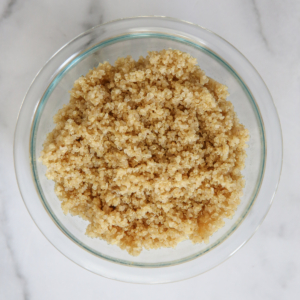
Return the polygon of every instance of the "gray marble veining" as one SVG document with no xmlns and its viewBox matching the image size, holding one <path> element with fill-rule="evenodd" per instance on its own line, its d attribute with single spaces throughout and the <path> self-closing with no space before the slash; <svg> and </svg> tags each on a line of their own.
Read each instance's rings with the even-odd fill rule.
<svg viewBox="0 0 300 300">
<path fill-rule="evenodd" d="M 268 50 L 271 51 L 270 48 L 268 41 L 263 29 L 262 18 L 257 2 L 257 0 L 251 0 L 253 5 L 253 10 L 255 14 L 256 20 L 257 18 L 258 27 L 258 31 Z"/>
<path fill-rule="evenodd" d="M 88 9 L 88 15 L 86 19 L 82 22 L 82 27 L 84 31 L 89 29 L 95 26 L 96 25 L 102 24 L 104 19 L 104 11 L 103 7 L 100 2 L 96 0 L 91 0 L 93 1 L 90 1 Z"/>
<path fill-rule="evenodd" d="M 12 237 L 8 229 L 7 221 L 7 217 L 5 214 L 5 210 L 1 206 L 0 213 L 0 222 L 1 228 L 0 226 L 1 231 L 0 232 L 2 243 L 1 243 L 4 249 L 2 249 L 1 254 L 4 254 L 6 259 L 6 264 L 8 261 L 9 264 L 5 266 L 5 272 L 9 273 L 11 278 L 9 280 L 14 282 L 16 286 L 11 286 L 11 290 L 7 291 L 10 296 L 14 297 L 10 299 L 16 299 L 30 300 L 27 285 L 27 279 L 23 275 L 20 269 L 18 261 L 15 255 L 15 250 L 16 250 L 13 246 L 11 242 Z M 0 286 L 1 289 L 6 289 L 5 283 L 8 279 L 3 276 L 6 274 L 2 271 L 3 273 L 1 277 L 3 277 Z M 7 253 L 2 253 L 5 251 Z M 6 270 L 9 268 L 11 270 Z M 1 290 L 0 293 L 1 296 Z"/>
<path fill-rule="evenodd" d="M 13 10 L 16 5 L 18 0 L 10 0 L 7 4 L 0 17 L 0 23 L 3 19 L 4 20 L 11 16 L 13 12 Z"/>
</svg>

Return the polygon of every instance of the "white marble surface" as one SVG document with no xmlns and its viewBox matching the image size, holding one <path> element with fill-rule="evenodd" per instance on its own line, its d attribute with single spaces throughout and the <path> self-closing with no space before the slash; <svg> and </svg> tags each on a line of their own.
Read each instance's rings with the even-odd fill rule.
<svg viewBox="0 0 300 300">
<path fill-rule="evenodd" d="M 0 247 L 0 300 L 107 299 L 201 299 L 273 299 L 300 299 L 300 191 L 299 187 L 300 107 L 300 0 L 229 0 L 225 1 L 189 0 L 182 1 L 178 0 L 87 0 L 83 1 L 61 0 L 0 0 L 0 104 Z M 208 28 L 222 36 L 234 45 L 252 62 L 264 79 L 272 94 L 280 115 L 285 145 L 284 162 L 281 181 L 273 206 L 260 229 L 250 241 L 230 259 L 218 267 L 198 277 L 174 284 L 152 286 L 125 284 L 106 279 L 86 271 L 64 257 L 45 239 L 31 219 L 24 205 L 18 190 L 13 169 L 13 134 L 18 112 L 23 96 L 36 73 L 54 52 L 73 37 L 96 24 L 118 18 L 138 15 L 166 15 L 194 22 Z"/>
</svg>

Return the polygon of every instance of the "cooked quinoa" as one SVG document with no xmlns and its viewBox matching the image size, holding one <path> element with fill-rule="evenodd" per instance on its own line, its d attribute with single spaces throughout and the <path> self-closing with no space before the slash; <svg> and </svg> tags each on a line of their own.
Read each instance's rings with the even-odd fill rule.
<svg viewBox="0 0 300 300">
<path fill-rule="evenodd" d="M 143 249 L 154 249 L 162 247 L 174 247 L 181 241 L 188 239 L 195 243 L 208 242 L 210 236 L 225 224 L 223 218 L 231 218 L 239 204 L 245 182 L 241 173 L 244 167 L 246 142 L 248 138 L 248 130 L 239 122 L 231 102 L 227 101 L 227 87 L 206 76 L 197 64 L 197 60 L 188 54 L 177 50 L 151 51 L 146 58 L 141 57 L 136 61 L 131 57 L 119 58 L 113 66 L 106 61 L 75 81 L 74 86 L 71 91 L 70 102 L 54 115 L 55 129 L 47 136 L 41 156 L 42 163 L 47 166 L 47 178 L 55 181 L 55 192 L 60 200 L 64 212 L 77 215 L 90 222 L 85 233 L 91 237 L 99 238 L 116 245 L 134 255 L 139 255 Z"/>
</svg>

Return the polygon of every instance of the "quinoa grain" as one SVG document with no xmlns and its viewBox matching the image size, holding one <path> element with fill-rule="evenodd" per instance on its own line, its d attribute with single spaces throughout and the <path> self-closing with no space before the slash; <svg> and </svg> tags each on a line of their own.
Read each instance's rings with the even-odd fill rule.
<svg viewBox="0 0 300 300">
<path fill-rule="evenodd" d="M 150 52 L 146 58 L 141 57 L 135 62 L 130 56 L 118 59 L 113 66 L 105 62 L 78 79 L 70 93 L 70 102 L 61 109 L 54 117 L 55 129 L 47 136 L 41 156 L 42 163 L 47 166 L 47 178 L 55 181 L 55 192 L 60 200 L 64 212 L 79 216 L 90 222 L 85 233 L 89 236 L 106 240 L 109 244 L 114 244 L 134 255 L 139 255 L 143 248 L 152 249 L 163 247 L 174 247 L 181 241 L 189 238 L 193 243 L 207 242 L 212 234 L 224 225 L 223 218 L 232 218 L 239 203 L 245 182 L 240 171 L 244 168 L 246 142 L 249 137 L 248 131 L 238 120 L 231 102 L 227 101 L 227 87 L 206 76 L 197 64 L 197 60 L 188 54 L 177 50 L 163 50 L 159 52 Z"/>
</svg>

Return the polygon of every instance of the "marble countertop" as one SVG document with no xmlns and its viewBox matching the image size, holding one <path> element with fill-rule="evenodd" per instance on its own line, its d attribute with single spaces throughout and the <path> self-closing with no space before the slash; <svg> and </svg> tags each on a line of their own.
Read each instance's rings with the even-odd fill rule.
<svg viewBox="0 0 300 300">
<path fill-rule="evenodd" d="M 200 299 L 271 299 L 300 299 L 300 191 L 299 187 L 300 145 L 300 2 L 296 0 L 247 0 L 243 1 L 167 0 L 100 0 L 73 1 L 69 0 L 0 0 L 0 89 L 1 93 L 0 130 L 0 300 L 107 299 Z M 97 24 L 118 18 L 139 15 L 167 15 L 200 24 L 225 38 L 243 53 L 257 69 L 271 91 L 280 116 L 284 140 L 284 161 L 280 185 L 273 205 L 262 226 L 250 241 L 231 258 L 216 268 L 200 276 L 179 283 L 153 286 L 127 284 L 113 281 L 93 274 L 81 268 L 60 254 L 44 237 L 33 222 L 24 205 L 18 190 L 13 167 L 13 135 L 18 112 L 23 97 L 34 76 L 52 54 L 69 40 L 85 30 Z"/>
</svg>

